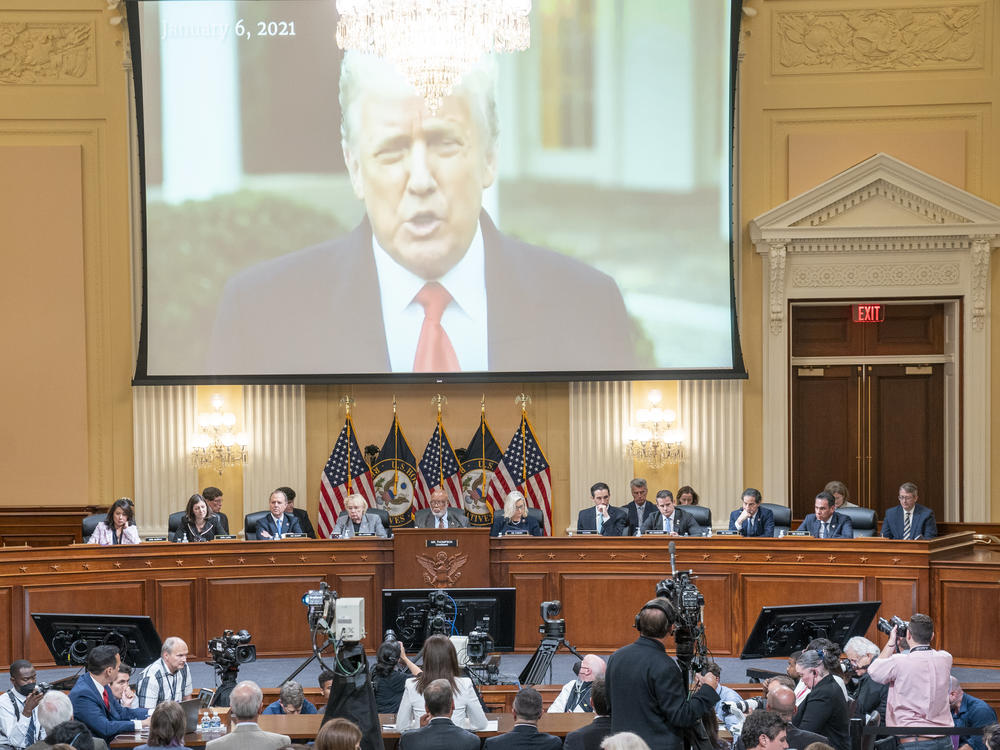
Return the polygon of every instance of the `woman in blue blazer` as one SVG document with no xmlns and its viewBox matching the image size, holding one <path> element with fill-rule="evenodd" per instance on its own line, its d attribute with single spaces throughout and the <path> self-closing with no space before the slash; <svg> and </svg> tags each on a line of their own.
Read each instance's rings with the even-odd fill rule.
<svg viewBox="0 0 1000 750">
<path fill-rule="evenodd" d="M 495 518 L 490 531 L 490 536 L 495 537 L 507 534 L 529 534 L 533 536 L 543 536 L 543 531 L 538 522 L 528 515 L 526 501 L 524 495 L 518 491 L 513 491 L 507 495 L 504 504 L 503 515 Z"/>
</svg>

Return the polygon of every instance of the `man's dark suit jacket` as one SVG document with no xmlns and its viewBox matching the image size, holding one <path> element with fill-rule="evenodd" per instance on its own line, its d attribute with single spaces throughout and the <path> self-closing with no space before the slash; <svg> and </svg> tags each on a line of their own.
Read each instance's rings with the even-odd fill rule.
<svg viewBox="0 0 1000 750">
<path fill-rule="evenodd" d="M 909 539 L 916 539 L 919 535 L 920 539 L 929 539 L 937 536 L 936 522 L 933 511 L 926 506 L 917 503 L 912 510 L 911 527 Z M 903 539 L 904 511 L 900 505 L 896 505 L 886 512 L 882 527 L 882 537 L 889 539 Z"/>
<path fill-rule="evenodd" d="M 218 528 L 221 529 L 221 533 L 230 534 L 228 517 L 223 513 L 213 513 L 210 518 L 214 519 Z"/>
<path fill-rule="evenodd" d="M 671 516 L 672 522 L 672 530 L 681 536 L 688 535 L 697 535 L 700 533 L 698 525 L 693 516 L 685 512 L 679 507 L 675 507 Z M 643 533 L 650 531 L 662 530 L 663 526 L 662 514 L 658 510 L 652 515 L 647 517 L 642 529 Z"/>
<path fill-rule="evenodd" d="M 603 523 L 601 536 L 622 536 L 628 534 L 628 517 L 622 508 L 608 506 L 608 512 L 609 518 Z M 579 512 L 577 526 L 578 530 L 597 530 L 595 506 L 583 509 Z"/>
<path fill-rule="evenodd" d="M 847 703 L 842 690 L 831 675 L 827 675 L 816 683 L 799 707 L 792 720 L 793 726 L 823 735 L 836 750 L 848 750 L 851 746 L 849 735 L 849 721 Z"/>
<path fill-rule="evenodd" d="M 829 526 L 829 533 L 827 538 L 853 538 L 853 527 L 849 518 L 835 511 L 828 522 Z M 821 526 L 820 522 L 816 517 L 814 513 L 809 513 L 797 530 L 806 530 L 814 537 L 818 538 Z"/>
<path fill-rule="evenodd" d="M 873 711 L 878 711 L 884 725 L 885 724 L 887 700 L 889 685 L 876 682 L 866 673 L 861 677 L 855 698 L 854 707 L 854 715 L 861 717 Z"/>
<path fill-rule="evenodd" d="M 484 750 L 561 750 L 562 742 L 559 738 L 549 734 L 539 732 L 536 726 L 528 724 L 516 724 L 509 732 L 488 738 L 485 743 Z"/>
<path fill-rule="evenodd" d="M 300 508 L 293 508 L 292 512 L 297 520 L 298 520 L 302 530 L 309 538 L 317 539 L 317 536 L 308 514 L 307 510 Z"/>
<path fill-rule="evenodd" d="M 652 516 L 658 515 L 659 512 L 655 502 L 648 500 L 643 504 L 643 510 L 645 514 L 641 522 L 639 518 L 639 510 L 634 500 L 623 506 L 628 518 L 628 533 L 631 537 L 641 526 L 642 522 Z"/>
<path fill-rule="evenodd" d="M 370 223 L 366 220 L 347 236 L 255 265 L 231 278 L 223 291 L 209 349 L 208 374 L 347 373 L 380 373 L 390 369 Z M 611 371 L 637 369 L 632 329 L 619 288 L 611 277 L 579 261 L 501 234 L 484 211 L 480 219 L 485 251 L 488 365 L 494 372 L 593 370 L 595 350 L 600 352 L 600 363 Z"/>
<path fill-rule="evenodd" d="M 590 724 L 568 733 L 565 737 L 563 746 L 564 750 L 600 750 L 600 745 L 603 740 L 612 733 L 610 716 L 596 716 Z"/>
<path fill-rule="evenodd" d="M 480 750 L 480 739 L 475 734 L 454 725 L 450 718 L 444 717 L 437 717 L 430 720 L 427 726 L 411 731 L 403 732 L 400 737 L 399 744 L 399 750 Z"/>
<path fill-rule="evenodd" d="M 748 531 L 749 521 L 746 521 L 738 528 L 735 522 L 742 512 L 742 508 L 732 511 L 730 515 L 729 524 L 729 529 L 733 531 L 737 531 L 743 536 L 766 537 L 774 537 L 774 526 L 775 526 L 773 513 L 769 508 L 759 507 L 755 515 L 754 527 L 752 535 Z"/>
<path fill-rule="evenodd" d="M 469 520 L 463 511 L 457 508 L 449 507 L 446 512 L 448 523 L 448 528 L 462 528 L 469 527 Z M 416 511 L 414 518 L 414 523 L 416 528 L 435 528 L 435 521 L 432 511 L 428 508 Z"/>
<path fill-rule="evenodd" d="M 88 673 L 84 672 L 79 678 L 69 694 L 73 709 L 73 717 L 87 726 L 95 737 L 99 737 L 109 742 L 117 735 L 123 733 L 134 733 L 134 719 L 144 720 L 148 715 L 148 710 L 124 708 L 105 688 L 109 698 L 110 709 L 105 707 L 103 697 L 97 689 Z"/>
<path fill-rule="evenodd" d="M 266 516 L 258 521 L 255 528 L 255 532 L 258 540 L 267 540 L 266 537 L 261 536 L 261 531 L 266 531 L 273 537 L 277 532 L 277 526 L 272 516 L 269 512 Z M 282 525 L 282 535 L 289 533 L 304 533 L 297 518 L 293 514 L 285 513 Z"/>
</svg>

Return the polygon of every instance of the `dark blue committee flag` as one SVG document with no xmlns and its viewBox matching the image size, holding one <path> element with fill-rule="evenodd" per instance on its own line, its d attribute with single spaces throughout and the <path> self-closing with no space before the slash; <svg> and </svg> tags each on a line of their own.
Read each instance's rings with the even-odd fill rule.
<svg viewBox="0 0 1000 750">
<path fill-rule="evenodd" d="M 394 529 L 413 525 L 413 510 L 420 505 L 426 492 L 417 465 L 416 459 L 399 425 L 398 418 L 394 413 L 392 425 L 380 451 L 372 466 L 372 474 L 375 491 L 376 507 L 385 509 L 390 514 L 390 524 Z"/>
<path fill-rule="evenodd" d="M 462 469 L 463 506 L 472 526 L 491 526 L 494 511 L 487 499 L 489 486 L 493 478 L 493 472 L 504 456 L 489 427 L 484 411 L 481 416 L 481 421 L 466 450 L 465 457 L 461 465 Z"/>
</svg>

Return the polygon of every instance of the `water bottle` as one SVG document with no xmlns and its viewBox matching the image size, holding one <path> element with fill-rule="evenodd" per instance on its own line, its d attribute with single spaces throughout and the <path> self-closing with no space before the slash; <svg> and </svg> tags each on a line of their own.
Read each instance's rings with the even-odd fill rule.
<svg viewBox="0 0 1000 750">
<path fill-rule="evenodd" d="M 183 532 L 182 536 L 181 543 L 188 543 L 188 541 L 189 541 L 187 537 L 186 532 Z"/>
<path fill-rule="evenodd" d="M 203 713 L 201 721 L 197 731 L 204 732 L 210 731 L 211 725 L 211 721 L 210 716 L 207 710 Z"/>
<path fill-rule="evenodd" d="M 213 708 L 213 714 L 211 720 L 211 731 L 221 731 L 221 720 L 217 712 Z"/>
<path fill-rule="evenodd" d="M 712 535 L 712 528 L 710 527 L 707 529 L 706 536 L 711 537 Z"/>
</svg>

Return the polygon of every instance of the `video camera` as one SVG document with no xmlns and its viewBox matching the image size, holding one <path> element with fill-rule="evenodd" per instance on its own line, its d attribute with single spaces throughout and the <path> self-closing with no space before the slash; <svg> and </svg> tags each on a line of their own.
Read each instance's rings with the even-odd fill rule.
<svg viewBox="0 0 1000 750">
<path fill-rule="evenodd" d="M 208 650 L 213 662 L 223 669 L 234 667 L 239 664 L 254 662 L 256 658 L 256 647 L 250 643 L 252 636 L 245 628 L 237 633 L 227 629 L 223 631 L 222 637 L 208 640 Z"/>
<path fill-rule="evenodd" d="M 338 598 L 337 592 L 329 588 L 328 584 L 324 581 L 320 583 L 320 589 L 307 591 L 302 597 L 301 601 L 307 608 L 307 616 L 309 627 L 313 634 L 315 644 L 315 635 L 320 632 L 324 633 L 330 641 L 354 643 L 361 641 L 365 637 L 364 616 L 364 598 Z"/>
<path fill-rule="evenodd" d="M 898 615 L 894 615 L 891 619 L 887 620 L 881 617 L 877 619 L 877 630 L 889 636 L 894 625 L 896 627 L 897 637 L 907 637 L 908 623 L 900 618 Z"/>
<path fill-rule="evenodd" d="M 484 617 L 468 635 L 466 651 L 469 660 L 475 664 L 481 664 L 487 660 L 494 647 L 494 642 L 489 633 L 489 617 Z"/>
<path fill-rule="evenodd" d="M 656 597 L 666 599 L 671 602 L 678 618 L 675 636 L 677 660 L 684 671 L 704 672 L 708 665 L 708 654 L 703 617 L 704 597 L 693 581 L 693 571 L 678 571 L 676 567 L 675 544 L 672 540 L 669 544 L 669 549 L 672 573 L 670 578 L 663 579 L 656 585 Z"/>
</svg>

